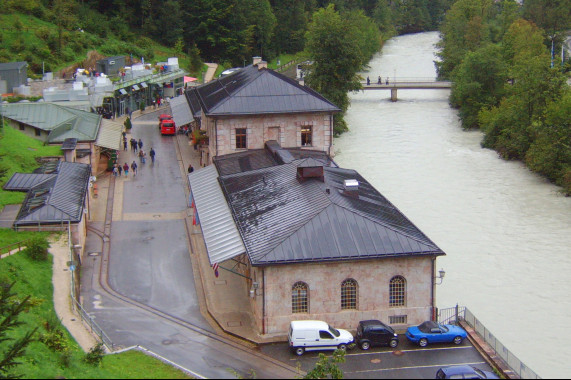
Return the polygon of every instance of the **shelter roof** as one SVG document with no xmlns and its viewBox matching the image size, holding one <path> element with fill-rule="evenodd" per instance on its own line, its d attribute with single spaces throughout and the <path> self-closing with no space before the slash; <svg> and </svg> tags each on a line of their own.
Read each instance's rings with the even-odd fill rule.
<svg viewBox="0 0 571 380">
<path fill-rule="evenodd" d="M 18 226 L 61 223 L 65 222 L 78 223 L 82 218 L 91 170 L 90 165 L 60 161 L 56 172 L 38 183 L 30 188 L 13 225 Z M 47 176 L 44 174 L 36 174 L 40 176 Z"/>
</svg>

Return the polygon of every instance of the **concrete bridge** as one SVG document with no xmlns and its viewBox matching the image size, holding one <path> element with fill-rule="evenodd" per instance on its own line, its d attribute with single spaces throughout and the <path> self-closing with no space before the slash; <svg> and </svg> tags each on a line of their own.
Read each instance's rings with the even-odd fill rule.
<svg viewBox="0 0 571 380">
<path fill-rule="evenodd" d="M 382 79 L 379 84 L 378 79 L 371 80 L 368 85 L 366 80 L 361 82 L 363 92 L 364 90 L 391 90 L 391 101 L 397 101 L 397 91 L 400 89 L 450 89 L 452 84 L 450 81 L 437 81 L 431 78 L 388 78 Z"/>
</svg>

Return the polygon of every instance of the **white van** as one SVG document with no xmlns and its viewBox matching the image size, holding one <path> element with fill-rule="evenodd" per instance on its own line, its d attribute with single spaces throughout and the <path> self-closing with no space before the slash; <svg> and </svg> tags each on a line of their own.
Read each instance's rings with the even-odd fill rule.
<svg viewBox="0 0 571 380">
<path fill-rule="evenodd" d="M 346 350 L 348 345 L 353 343 L 354 339 L 351 333 L 345 330 L 340 329 L 336 329 L 330 326 L 326 322 L 320 321 L 303 320 L 305 321 L 291 321 L 288 335 L 289 345 L 293 352 L 300 356 L 306 351 L 325 350 L 332 350 L 339 349 Z"/>
</svg>

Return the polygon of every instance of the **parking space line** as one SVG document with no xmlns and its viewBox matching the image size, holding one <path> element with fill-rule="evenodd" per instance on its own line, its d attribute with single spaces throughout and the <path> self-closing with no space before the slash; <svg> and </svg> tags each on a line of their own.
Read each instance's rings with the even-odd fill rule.
<svg viewBox="0 0 571 380">
<path fill-rule="evenodd" d="M 459 347 L 438 347 L 424 348 L 405 350 L 397 350 L 403 352 L 414 352 L 429 351 L 448 350 L 471 349 L 476 349 L 472 346 L 463 346 Z M 386 354 L 394 354 L 394 351 L 388 351 L 372 352 L 368 351 L 366 352 L 362 352 L 351 354 L 345 354 L 345 357 L 352 356 L 377 355 Z M 298 357 L 294 357 L 289 359 L 291 361 L 295 361 L 301 359 Z M 304 357 L 313 358 L 318 358 L 318 356 L 314 356 L 304 355 Z"/>
<path fill-rule="evenodd" d="M 461 347 L 438 347 L 424 348 L 405 350 L 399 350 L 397 351 L 404 352 L 414 352 L 429 351 L 446 350 L 469 349 L 475 348 L 471 346 L 463 346 Z M 347 354 L 344 356 L 356 356 L 365 355 L 388 354 L 393 354 L 394 351 L 382 351 L 378 352 L 364 352 L 352 354 Z"/>
<path fill-rule="evenodd" d="M 480 362 L 460 363 L 448 364 L 450 363 L 433 365 L 419 366 L 400 367 L 388 368 L 382 368 L 370 370 L 366 370 L 351 372 L 347 371 L 345 372 L 346 374 L 353 373 L 364 373 L 377 372 L 397 370 L 413 369 L 424 368 L 441 367 L 445 367 L 453 365 L 473 365 L 488 364 L 484 361 Z"/>
</svg>

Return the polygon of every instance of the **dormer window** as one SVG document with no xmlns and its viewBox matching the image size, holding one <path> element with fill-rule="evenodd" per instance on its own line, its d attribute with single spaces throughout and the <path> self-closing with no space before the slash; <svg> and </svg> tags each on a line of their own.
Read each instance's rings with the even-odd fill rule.
<svg viewBox="0 0 571 380">
<path fill-rule="evenodd" d="M 308 146 L 312 146 L 312 126 L 302 126 L 301 131 L 301 146 L 303 147 Z"/>
</svg>

